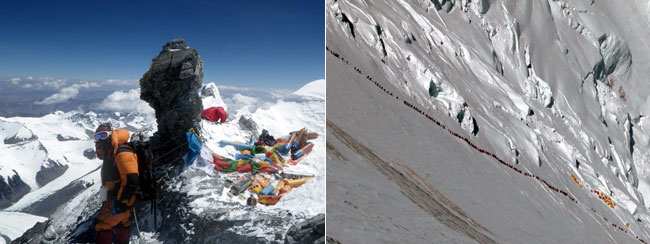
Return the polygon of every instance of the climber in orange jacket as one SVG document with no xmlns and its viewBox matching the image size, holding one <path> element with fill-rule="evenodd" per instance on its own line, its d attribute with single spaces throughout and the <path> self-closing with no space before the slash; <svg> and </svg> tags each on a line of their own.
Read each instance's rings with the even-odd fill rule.
<svg viewBox="0 0 650 244">
<path fill-rule="evenodd" d="M 110 123 L 103 123 L 96 129 L 94 141 L 98 158 L 104 160 L 101 169 L 102 194 L 106 196 L 99 214 L 95 228 L 97 232 L 97 243 L 110 243 L 114 240 L 117 243 L 129 243 L 131 228 L 131 223 L 129 220 L 133 206 L 135 202 L 135 192 L 139 184 L 137 157 L 131 148 L 126 145 L 129 138 L 129 132 L 124 129 L 120 129 L 112 130 Z"/>
</svg>

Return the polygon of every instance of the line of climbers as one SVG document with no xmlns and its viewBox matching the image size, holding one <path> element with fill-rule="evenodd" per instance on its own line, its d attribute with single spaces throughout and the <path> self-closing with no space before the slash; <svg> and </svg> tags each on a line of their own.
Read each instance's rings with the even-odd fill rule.
<svg viewBox="0 0 650 244">
<path fill-rule="evenodd" d="M 476 150 L 493 158 L 503 165 L 522 175 L 538 180 L 550 189 L 563 195 L 570 199 L 573 203 L 580 204 L 575 198 L 565 191 L 550 184 L 545 180 L 531 173 L 526 172 L 503 160 L 494 154 L 473 144 L 468 138 L 464 137 L 448 128 L 443 124 L 426 113 L 421 109 L 403 99 L 403 104 L 419 113 L 443 129 L 448 131 L 452 135 L 466 142 L 471 147 Z M 380 84 L 372 79 L 373 78 L 366 74 L 366 79 L 374 83 L 376 87 L 382 90 L 387 94 L 399 100 L 399 96 L 395 97 L 392 92 L 386 89 Z M 332 55 L 350 66 L 349 62 L 342 57 L 337 53 L 326 46 L 326 50 Z M 628 231 L 613 223 L 610 225 L 627 234 L 629 233 Z M 362 71 L 355 66 L 353 66 L 354 70 L 363 75 Z M 634 237 L 642 243 L 646 243 L 646 241 L 636 236 Z M 608 218 L 603 217 L 604 220 L 609 223 Z M 596 212 L 592 207 L 591 209 L 595 214 Z"/>
<path fill-rule="evenodd" d="M 592 189 L 588 189 L 591 193 L 595 194 L 599 199 L 603 200 L 603 202 L 613 208 L 616 206 L 616 203 L 612 200 L 610 196 L 609 196 L 604 193 L 597 190 Z M 572 174 L 570 175 L 574 182 L 575 182 L 582 190 L 583 186 L 578 180 L 575 176 L 575 175 Z"/>
</svg>

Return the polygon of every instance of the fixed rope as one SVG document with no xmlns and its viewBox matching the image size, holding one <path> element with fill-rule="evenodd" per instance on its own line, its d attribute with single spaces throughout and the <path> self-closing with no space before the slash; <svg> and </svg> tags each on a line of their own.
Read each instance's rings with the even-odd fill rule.
<svg viewBox="0 0 650 244">
<path fill-rule="evenodd" d="M 648 243 L 637 235 L 633 235 L 626 229 L 622 227 L 623 225 L 612 223 L 605 217 L 597 213 L 596 210 L 583 204 L 581 204 L 571 195 L 567 192 L 552 185 L 542 178 L 529 172 L 526 172 L 503 160 L 493 153 L 487 150 L 481 148 L 472 143 L 468 138 L 464 137 L 450 129 L 415 105 L 394 95 L 391 91 L 387 89 L 378 82 L 373 80 L 370 75 L 365 75 L 366 80 L 371 82 L 378 88 L 388 95 L 403 103 L 407 107 L 419 113 L 439 127 L 446 131 L 453 136 L 464 142 L 473 149 L 481 153 L 491 157 L 501 164 L 522 175 L 538 181 L 547 187 L 547 188 L 563 195 L 576 204 L 584 209 L 602 217 L 603 220 L 614 228 L 624 233 L 629 236 L 633 237 L 641 243 Z M 364 74 L 360 69 L 352 65 L 339 54 L 326 46 L 326 50 L 333 56 L 337 58 L 347 65 L 352 66 L 357 73 L 363 76 Z M 605 194 L 594 190 L 590 190 L 602 199 L 609 199 L 609 201 L 604 200 L 606 204 L 609 204 L 612 209 L 615 204 L 610 204 L 611 198 Z M 629 228 L 629 224 L 627 223 L 624 225 Z"/>
</svg>

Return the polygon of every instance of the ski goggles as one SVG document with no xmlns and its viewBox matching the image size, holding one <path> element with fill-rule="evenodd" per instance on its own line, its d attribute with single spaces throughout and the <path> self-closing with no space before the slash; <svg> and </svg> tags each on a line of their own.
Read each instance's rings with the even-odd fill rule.
<svg viewBox="0 0 650 244">
<path fill-rule="evenodd" d="M 103 131 L 95 134 L 94 141 L 97 142 L 101 140 L 103 140 L 107 138 L 111 135 L 111 131 Z"/>
</svg>

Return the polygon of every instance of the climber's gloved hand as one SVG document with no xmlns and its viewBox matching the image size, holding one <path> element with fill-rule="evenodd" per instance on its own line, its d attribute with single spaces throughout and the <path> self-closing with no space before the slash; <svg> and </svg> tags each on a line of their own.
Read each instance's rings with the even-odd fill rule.
<svg viewBox="0 0 650 244">
<path fill-rule="evenodd" d="M 129 210 L 130 206 L 129 208 L 124 202 L 120 201 L 115 201 L 114 210 L 115 208 L 116 213 L 121 213 L 126 211 Z"/>
</svg>

